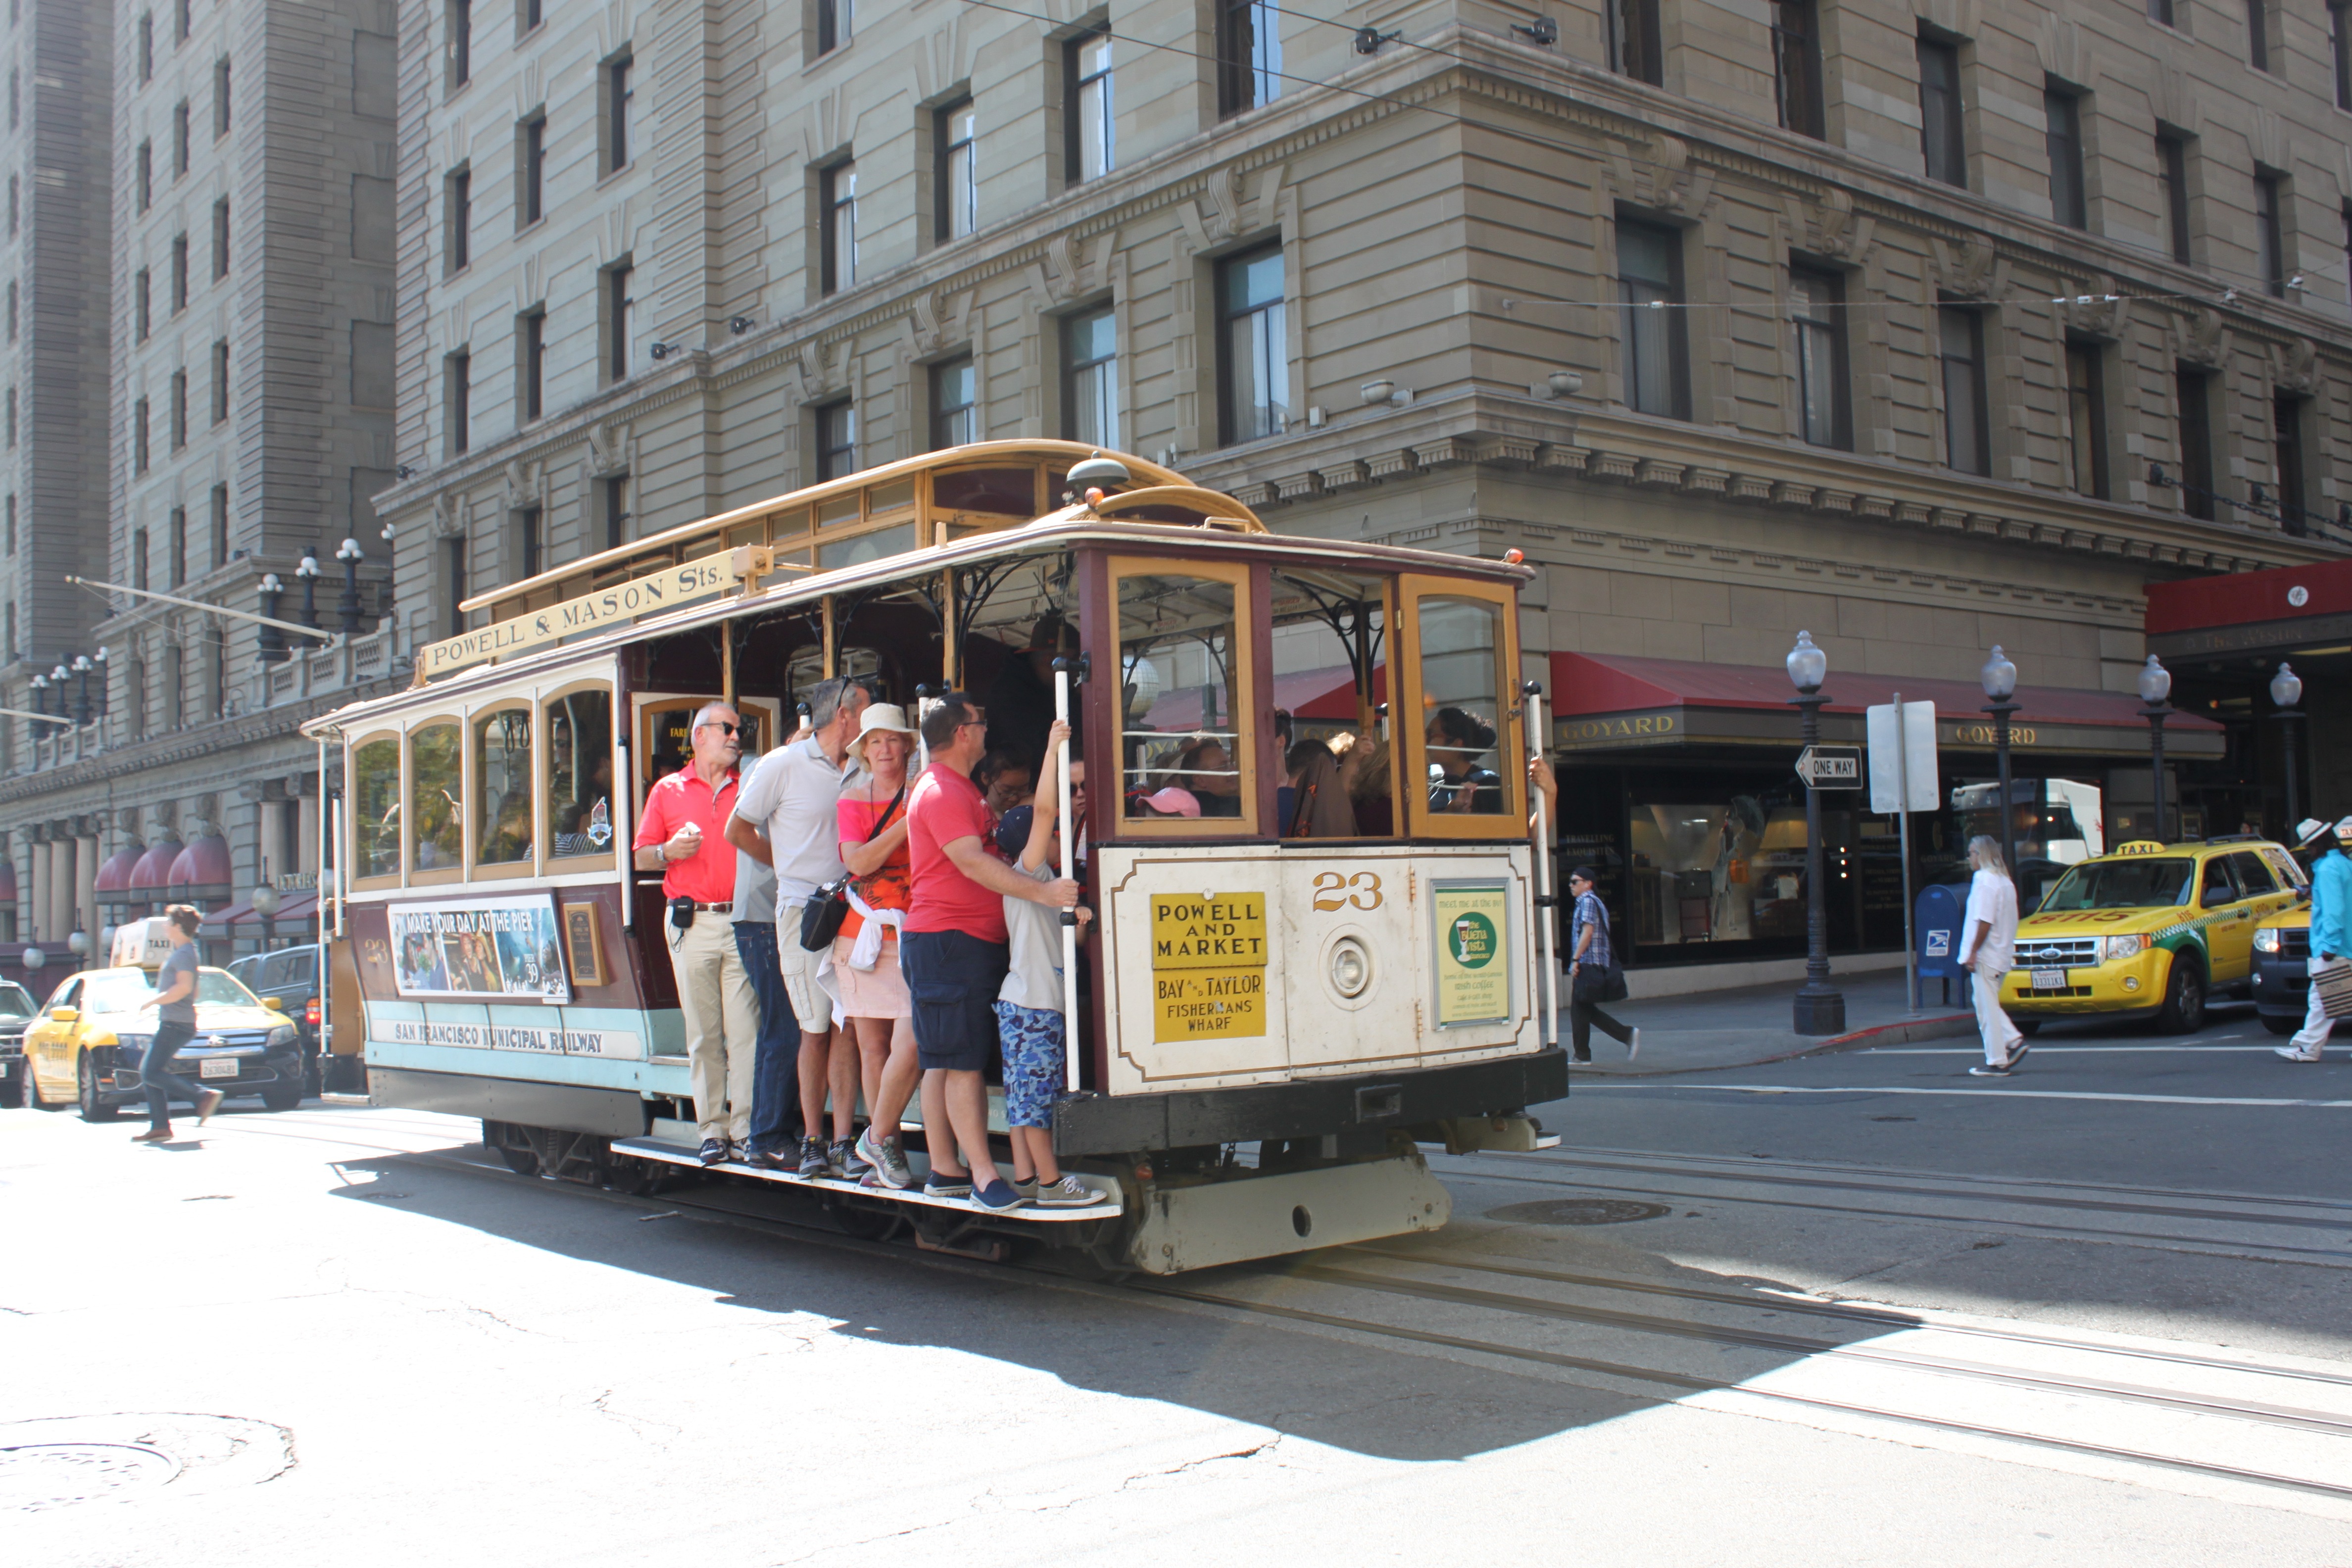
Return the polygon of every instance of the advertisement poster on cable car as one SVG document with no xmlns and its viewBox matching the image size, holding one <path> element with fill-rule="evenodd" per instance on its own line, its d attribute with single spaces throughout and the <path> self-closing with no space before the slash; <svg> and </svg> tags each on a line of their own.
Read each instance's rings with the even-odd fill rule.
<svg viewBox="0 0 2352 1568">
<path fill-rule="evenodd" d="M 392 903 L 387 907 L 395 988 L 402 998 L 469 1000 L 525 998 L 566 1005 L 572 1000 L 568 975 L 562 961 L 553 895 L 541 893 L 477 897 L 429 904 Z"/>
<path fill-rule="evenodd" d="M 1438 1027 L 1508 1019 L 1511 1015 L 1511 963 L 1508 952 L 1508 893 L 1500 882 L 1433 881 L 1432 888 L 1436 953 L 1435 1020 Z"/>
</svg>

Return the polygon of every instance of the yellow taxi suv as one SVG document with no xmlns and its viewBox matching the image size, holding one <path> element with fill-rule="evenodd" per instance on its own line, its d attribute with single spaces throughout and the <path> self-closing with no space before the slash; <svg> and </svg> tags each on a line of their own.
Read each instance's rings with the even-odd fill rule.
<svg viewBox="0 0 2352 1568">
<path fill-rule="evenodd" d="M 2004 984 L 2001 1005 L 2023 1033 L 2033 1034 L 2045 1019 L 2072 1017 L 2151 1018 L 2164 1032 L 2189 1033 L 2201 1026 L 2210 994 L 2250 986 L 2254 975 L 2256 931 L 2306 896 L 2304 873 L 2283 846 L 2247 836 L 2189 843 L 2132 842 L 2072 867 L 2020 925 L 2013 967 Z"/>
<path fill-rule="evenodd" d="M 25 1030 L 26 1105 L 52 1110 L 76 1103 L 87 1121 L 110 1121 L 124 1104 L 145 1102 L 140 1064 L 159 1024 L 153 1004 L 154 971 L 133 966 L 88 970 L 64 980 Z M 231 1097 L 257 1094 L 270 1111 L 295 1109 L 305 1089 L 305 1067 L 299 1032 L 272 999 L 265 1003 L 222 969 L 201 968 L 197 976 L 195 1035 L 175 1056 L 175 1071 Z"/>
</svg>

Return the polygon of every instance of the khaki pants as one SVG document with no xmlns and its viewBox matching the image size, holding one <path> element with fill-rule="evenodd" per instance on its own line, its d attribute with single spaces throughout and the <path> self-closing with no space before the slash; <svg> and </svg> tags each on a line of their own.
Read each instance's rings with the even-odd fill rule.
<svg viewBox="0 0 2352 1568">
<path fill-rule="evenodd" d="M 683 932 L 666 915 L 665 925 L 683 1016 L 699 1136 L 748 1142 L 752 1105 L 759 1018 L 757 997 L 735 944 L 730 920 L 703 910 Z"/>
</svg>

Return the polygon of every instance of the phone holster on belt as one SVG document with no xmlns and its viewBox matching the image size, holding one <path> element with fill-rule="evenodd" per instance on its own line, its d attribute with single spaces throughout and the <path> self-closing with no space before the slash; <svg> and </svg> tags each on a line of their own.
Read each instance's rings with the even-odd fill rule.
<svg viewBox="0 0 2352 1568">
<path fill-rule="evenodd" d="M 694 921 L 696 911 L 695 901 L 691 897 L 680 896 L 668 900 L 668 910 L 671 921 L 677 930 L 683 931 L 690 928 Z"/>
</svg>

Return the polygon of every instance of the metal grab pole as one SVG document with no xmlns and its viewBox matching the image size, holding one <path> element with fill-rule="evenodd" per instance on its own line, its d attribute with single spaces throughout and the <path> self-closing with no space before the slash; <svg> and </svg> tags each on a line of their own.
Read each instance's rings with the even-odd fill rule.
<svg viewBox="0 0 2352 1568">
<path fill-rule="evenodd" d="M 1908 832 L 1907 721 L 1900 690 L 1891 693 L 1895 722 L 1897 784 L 1898 851 L 1901 858 L 1901 876 L 1906 950 L 1906 1011 L 1915 1012 L 1921 1006 L 1914 927 L 1914 912 L 1910 885 L 1911 862 Z"/>
<path fill-rule="evenodd" d="M 1075 1092 L 1078 1087 L 1076 1037 L 1078 1016 L 1076 952 L 1077 921 L 1074 908 L 1058 910 L 1061 929 L 1065 1029 L 1065 1089 Z M 1068 737 L 1066 732 L 1057 748 L 1056 806 L 1060 845 L 1060 878 L 1065 880 L 1075 879 L 1075 826 L 1071 817 L 1072 794 Z M 1057 657 L 1054 661 L 1056 721 L 1066 725 L 1070 710 L 1070 683 L 1068 659 Z"/>
<path fill-rule="evenodd" d="M 344 861 L 347 845 L 345 827 L 346 799 L 340 790 L 332 799 L 332 831 L 335 847 L 334 889 L 334 937 L 339 940 L 345 936 L 346 883 Z"/>
<path fill-rule="evenodd" d="M 1549 816 L 1539 790 L 1534 802 L 1535 831 L 1536 905 L 1539 920 L 1546 1026 L 1539 1027 L 1539 1044 L 1557 1045 L 1559 1037 L 1557 952 L 1556 947 L 1557 899 L 1553 888 Z M 1539 683 L 1530 680 L 1523 685 L 1530 760 L 1542 755 L 1542 692 Z"/>
</svg>

